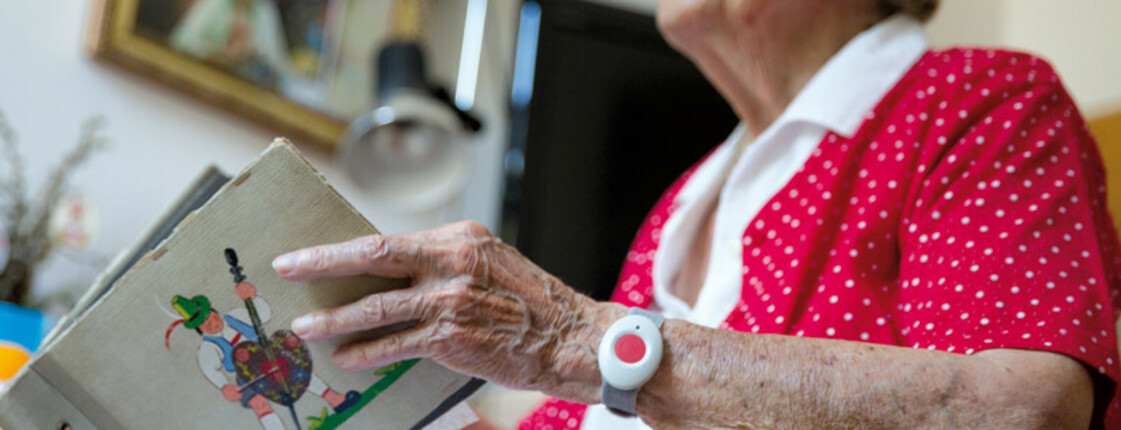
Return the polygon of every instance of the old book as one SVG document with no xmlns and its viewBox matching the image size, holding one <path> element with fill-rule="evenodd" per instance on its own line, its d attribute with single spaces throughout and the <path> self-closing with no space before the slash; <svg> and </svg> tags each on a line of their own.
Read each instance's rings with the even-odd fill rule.
<svg viewBox="0 0 1121 430">
<path fill-rule="evenodd" d="M 299 283 L 280 279 L 270 267 L 272 258 L 287 251 L 377 233 L 376 229 L 340 197 L 288 142 L 280 139 L 231 181 L 213 169 L 204 174 L 130 251 L 120 256 L 48 338 L 33 360 L 0 396 L 0 429 L 57 429 L 68 423 L 72 429 L 229 428 L 247 429 L 422 428 L 480 387 L 482 381 L 452 372 L 428 360 L 416 359 L 365 372 L 346 372 L 332 365 L 331 352 L 343 343 L 380 334 L 374 331 L 326 342 L 307 343 L 287 330 L 291 319 L 316 309 L 341 305 L 379 291 L 406 286 L 404 281 L 362 276 Z"/>
</svg>

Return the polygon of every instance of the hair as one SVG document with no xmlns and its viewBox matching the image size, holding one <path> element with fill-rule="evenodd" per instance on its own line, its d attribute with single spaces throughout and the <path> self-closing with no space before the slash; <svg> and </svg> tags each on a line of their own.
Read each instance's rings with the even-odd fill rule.
<svg viewBox="0 0 1121 430">
<path fill-rule="evenodd" d="M 908 14 L 924 22 L 928 21 L 937 10 L 940 2 L 939 0 L 879 0 L 880 7 L 886 15 L 902 12 Z"/>
</svg>

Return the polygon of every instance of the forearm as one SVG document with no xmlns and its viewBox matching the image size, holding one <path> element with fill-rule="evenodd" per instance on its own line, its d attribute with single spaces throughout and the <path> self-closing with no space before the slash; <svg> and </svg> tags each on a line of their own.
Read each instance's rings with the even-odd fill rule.
<svg viewBox="0 0 1121 430">
<path fill-rule="evenodd" d="M 996 370 L 971 361 L 968 357 L 931 351 L 797 337 L 747 334 L 713 330 L 681 322 L 671 322 L 665 326 L 668 348 L 662 367 L 640 396 L 639 411 L 654 422 L 687 427 L 700 425 L 736 428 L 916 428 L 925 426 L 948 427 L 994 427 L 976 419 L 1000 416 L 978 407 L 991 398 L 984 391 L 994 389 L 976 384 L 976 376 L 995 374 Z"/>
<path fill-rule="evenodd" d="M 707 428 L 953 428 L 957 427 L 998 428 L 1059 427 L 1063 418 L 1051 416 L 1035 407 L 1039 404 L 1023 397 L 1017 372 L 980 357 L 845 341 L 770 335 L 756 335 L 711 329 L 671 319 L 663 327 L 666 348 L 660 371 L 641 389 L 638 399 L 639 416 L 656 427 Z M 601 305 L 597 327 L 626 313 L 622 305 Z M 596 378 L 585 391 L 598 403 L 598 391 L 590 389 L 600 381 Z"/>
</svg>

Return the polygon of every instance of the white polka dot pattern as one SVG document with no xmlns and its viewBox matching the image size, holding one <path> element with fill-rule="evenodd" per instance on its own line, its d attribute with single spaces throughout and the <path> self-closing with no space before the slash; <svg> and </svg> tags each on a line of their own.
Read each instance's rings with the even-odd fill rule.
<svg viewBox="0 0 1121 430">
<path fill-rule="evenodd" d="M 1069 96 L 1050 67 L 1038 58 L 1011 52 L 955 49 L 928 53 L 881 102 L 851 140 L 829 133 L 795 177 L 766 204 L 744 232 L 742 300 L 721 327 L 735 331 L 844 339 L 969 354 L 995 348 L 1015 348 L 1057 352 L 1077 359 L 1116 382 L 1119 376 L 1115 321 L 1119 307 L 1118 242 L 1105 206 L 1104 174 L 1097 150 Z M 651 268 L 662 224 L 673 214 L 672 199 L 688 177 L 687 172 L 654 209 L 628 254 L 613 301 L 646 308 L 652 297 Z M 566 428 L 539 411 L 524 422 L 522 428 Z M 1116 395 L 1107 412 L 1106 427 L 1121 425 Z M 582 406 L 551 399 L 546 407 L 583 412 Z"/>
</svg>

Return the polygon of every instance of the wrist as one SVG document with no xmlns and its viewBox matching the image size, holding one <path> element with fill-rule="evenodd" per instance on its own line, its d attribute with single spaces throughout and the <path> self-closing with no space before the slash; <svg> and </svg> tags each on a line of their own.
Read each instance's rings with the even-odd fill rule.
<svg viewBox="0 0 1121 430">
<path fill-rule="evenodd" d="M 606 302 L 595 302 L 588 298 L 588 305 L 584 307 L 580 321 L 572 327 L 566 341 L 566 346 L 558 349 L 553 365 L 561 386 L 559 397 L 585 404 L 600 404 L 600 393 L 602 382 L 597 353 L 600 342 L 605 332 L 613 323 L 627 314 L 628 307 L 616 303 Z"/>
</svg>

